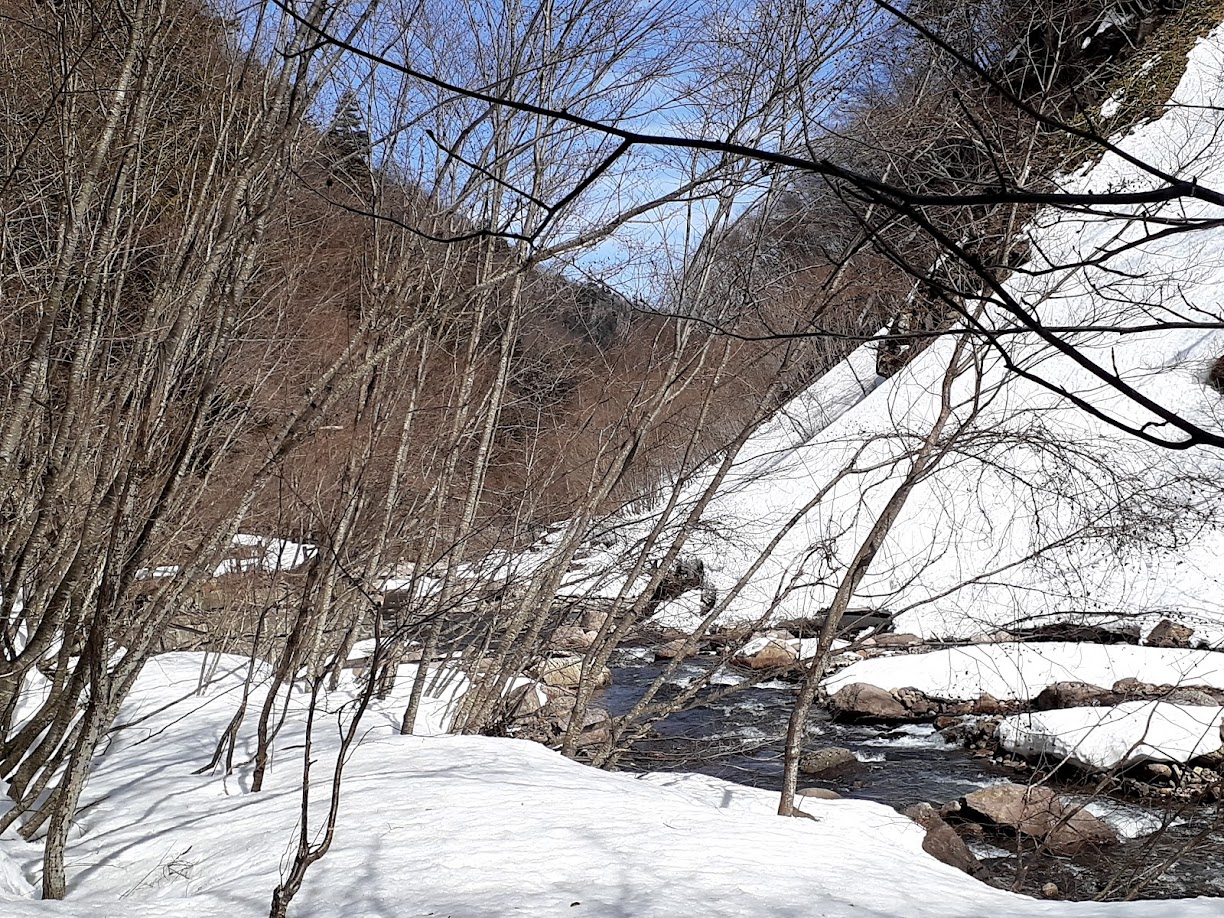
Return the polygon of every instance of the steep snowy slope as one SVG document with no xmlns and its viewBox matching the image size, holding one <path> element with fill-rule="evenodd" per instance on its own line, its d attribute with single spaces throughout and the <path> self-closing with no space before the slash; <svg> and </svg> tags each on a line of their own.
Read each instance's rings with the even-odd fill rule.
<svg viewBox="0 0 1224 918">
<path fill-rule="evenodd" d="M 963 431 L 939 441 L 946 452 L 935 472 L 916 485 L 853 603 L 899 613 L 897 628 L 933 636 L 962 636 L 1060 617 L 1083 618 L 1149 627 L 1166 614 L 1194 625 L 1197 639 L 1224 640 L 1220 559 L 1224 554 L 1220 451 L 1204 448 L 1176 451 L 1150 445 L 1091 416 L 1051 389 L 1072 393 L 1125 424 L 1140 426 L 1154 420 L 1146 411 L 997 311 L 984 315 L 1012 363 L 1046 382 L 1046 386 L 1009 371 L 999 350 L 978 339 L 949 377 L 953 340 L 940 340 L 894 378 L 876 383 L 861 378 L 862 352 L 791 405 L 789 416 L 761 430 L 704 518 L 703 532 L 691 543 L 725 598 L 728 618 L 814 614 L 826 607 L 843 573 L 937 417 L 947 380 L 954 426 L 965 421 Z M 1224 218 L 1224 209 L 1193 200 L 1102 215 L 1044 212 L 1030 229 L 1032 261 L 1008 282 L 1008 290 L 1048 327 L 1127 329 L 1066 333 L 1080 351 L 1142 393 L 1212 431 L 1222 429 L 1224 398 L 1204 381 L 1212 361 L 1224 354 L 1224 329 L 1168 325 L 1219 323 L 1224 299 L 1224 226 L 1140 242 L 1168 217 Z M 1161 119 L 1136 129 L 1120 146 L 1162 170 L 1224 189 L 1224 32 L 1197 45 L 1185 76 Z M 1158 180 L 1113 154 L 1095 166 L 1065 183 L 1068 190 L 1139 190 Z M 842 379 L 858 376 L 856 399 L 848 399 Z M 1176 440 L 1175 431 L 1154 425 L 1148 430 Z"/>
</svg>

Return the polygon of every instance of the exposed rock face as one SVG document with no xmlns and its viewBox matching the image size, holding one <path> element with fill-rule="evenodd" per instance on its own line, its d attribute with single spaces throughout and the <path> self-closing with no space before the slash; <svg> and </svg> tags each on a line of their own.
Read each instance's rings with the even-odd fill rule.
<svg viewBox="0 0 1224 918">
<path fill-rule="evenodd" d="M 1193 634 L 1193 629 L 1187 626 L 1174 623 L 1168 619 L 1163 619 L 1149 634 L 1145 643 L 1150 646 L 1173 648 L 1187 648 L 1191 647 L 1190 640 Z"/>
<path fill-rule="evenodd" d="M 1034 701 L 1034 708 L 1039 711 L 1044 711 L 1076 707 L 1086 707 L 1117 703 L 1111 690 L 1083 682 L 1068 681 L 1055 683 L 1042 690 Z"/>
<path fill-rule="evenodd" d="M 927 834 L 922 846 L 924 851 L 942 862 L 972 875 L 978 871 L 979 863 L 966 844 L 929 803 L 919 803 L 903 811 L 906 816 L 925 829 Z"/>
<path fill-rule="evenodd" d="M 1014 784 L 1001 784 L 973 792 L 962 799 L 962 812 L 968 811 L 994 824 L 1010 828 L 1018 834 L 1028 836 L 1043 842 L 1051 853 L 1057 856 L 1071 856 L 1088 854 L 1099 848 L 1116 844 L 1118 839 L 1113 830 L 1101 820 L 1084 810 L 1067 805 L 1051 791 L 1043 787 L 1027 787 Z"/>
<path fill-rule="evenodd" d="M 890 693 L 881 688 L 864 683 L 853 683 L 844 687 L 829 699 L 829 708 L 834 717 L 851 720 L 896 720 L 910 718 L 910 712 Z"/>
<path fill-rule="evenodd" d="M 826 778 L 841 774 L 858 767 L 861 763 L 854 753 L 845 748 L 833 746 L 816 750 L 804 756 L 800 763 L 800 770 L 804 774 Z"/>
</svg>

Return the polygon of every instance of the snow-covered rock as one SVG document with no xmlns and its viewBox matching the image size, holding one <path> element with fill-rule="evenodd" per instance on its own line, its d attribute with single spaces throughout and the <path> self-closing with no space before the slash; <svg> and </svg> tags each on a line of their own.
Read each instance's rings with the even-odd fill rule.
<svg viewBox="0 0 1224 918">
<path fill-rule="evenodd" d="M 1067 763 L 1089 770 L 1105 770 L 1147 762 L 1185 763 L 1197 757 L 1218 751 L 1224 743 L 1221 737 L 1221 726 L 1224 722 L 1224 708 L 1180 705 L 1163 702 L 1126 702 L 1113 707 L 1074 708 L 1011 716 L 1001 720 L 997 731 L 1001 746 L 1017 755 Z"/>
<path fill-rule="evenodd" d="M 1224 688 L 1224 652 L 1138 646 L 1123 644 L 1106 645 L 1063 642 L 1039 642 L 1035 643 L 998 643 L 945 648 L 927 653 L 868 659 L 851 665 L 831 676 L 824 684 L 830 695 L 853 683 L 867 683 L 891 692 L 909 686 L 933 698 L 970 701 L 986 693 L 1000 700 L 1033 700 L 1045 688 L 1059 682 L 1084 682 L 1107 687 L 1128 676 L 1148 684 Z"/>
</svg>

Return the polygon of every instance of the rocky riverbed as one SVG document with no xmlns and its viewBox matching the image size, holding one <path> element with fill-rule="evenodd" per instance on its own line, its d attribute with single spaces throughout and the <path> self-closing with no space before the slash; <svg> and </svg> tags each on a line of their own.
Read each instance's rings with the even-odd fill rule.
<svg viewBox="0 0 1224 918">
<path fill-rule="evenodd" d="M 1224 894 L 1218 865 L 1224 861 L 1224 811 L 1205 790 L 1211 784 L 1191 781 L 1184 770 L 1124 774 L 1114 780 L 1019 757 L 999 748 L 996 731 L 999 715 L 1034 706 L 1008 698 L 986 713 L 978 706 L 923 705 L 918 695 L 888 692 L 908 708 L 896 719 L 848 716 L 836 706 L 815 711 L 809 722 L 801 792 L 806 795 L 859 797 L 889 804 L 927 827 L 929 851 L 990 884 L 1050 898 L 1158 898 Z M 783 738 L 793 698 L 793 684 L 783 677 L 744 687 L 727 696 L 666 718 L 623 765 L 632 769 L 696 771 L 763 788 L 781 788 Z M 602 703 L 613 715 L 627 711 L 663 668 L 649 647 L 625 648 L 613 662 L 614 683 L 602 693 Z M 683 664 L 667 690 L 676 692 L 721 664 L 718 656 L 704 653 Z M 751 672 L 747 666 L 718 670 L 719 691 Z M 1109 689 L 1131 699 L 1155 687 L 1129 684 Z"/>
</svg>

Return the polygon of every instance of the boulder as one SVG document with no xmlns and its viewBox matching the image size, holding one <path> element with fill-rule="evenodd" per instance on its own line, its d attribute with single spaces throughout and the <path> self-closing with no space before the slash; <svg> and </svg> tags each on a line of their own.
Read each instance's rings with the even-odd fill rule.
<svg viewBox="0 0 1224 918">
<path fill-rule="evenodd" d="M 538 666 L 538 677 L 547 685 L 566 688 L 577 688 L 580 679 L 582 668 L 582 657 L 563 657 L 545 661 Z M 612 674 L 605 666 L 596 675 L 595 687 L 600 688 L 610 685 L 612 681 Z"/>
<path fill-rule="evenodd" d="M 804 774 L 826 778 L 836 776 L 858 767 L 861 763 L 852 751 L 842 747 L 832 746 L 814 750 L 806 755 L 801 759 L 799 769 Z"/>
<path fill-rule="evenodd" d="M 844 687 L 829 699 L 829 709 L 834 717 L 851 720 L 904 720 L 910 717 L 909 711 L 890 693 L 879 687 L 863 683 L 853 683 Z"/>
<path fill-rule="evenodd" d="M 607 621 L 611 614 L 608 609 L 591 607 L 584 610 L 581 615 L 577 626 L 584 631 L 599 631 Z"/>
<path fill-rule="evenodd" d="M 1034 708 L 1039 711 L 1044 711 L 1078 707 L 1099 706 L 1115 699 L 1112 690 L 1083 682 L 1067 681 L 1052 684 L 1043 689 L 1034 700 Z"/>
<path fill-rule="evenodd" d="M 962 808 L 993 824 L 1009 828 L 1019 834 L 1039 839 L 1054 856 L 1072 856 L 1090 853 L 1098 848 L 1117 844 L 1117 834 L 1104 822 L 1083 809 L 1068 805 L 1047 788 L 1039 786 L 1029 787 L 1007 783 L 975 791 L 962 799 Z"/>
<path fill-rule="evenodd" d="M 550 640 L 550 645 L 556 649 L 573 653 L 584 653 L 593 645 L 596 635 L 594 631 L 586 631 L 579 627 L 572 625 L 562 625 L 555 629 Z"/>
<path fill-rule="evenodd" d="M 799 796 L 818 799 L 833 800 L 841 799 L 841 795 L 830 789 L 819 787 L 809 787 L 807 788 L 801 788 L 796 791 L 796 795 Z"/>
<path fill-rule="evenodd" d="M 980 866 L 976 858 L 962 839 L 940 816 L 938 812 L 928 803 L 919 803 L 906 809 L 902 812 L 926 831 L 926 836 L 922 845 L 923 850 L 940 861 L 972 875 L 977 872 Z"/>
<path fill-rule="evenodd" d="M 540 711 L 544 706 L 547 699 L 536 683 L 532 682 L 519 686 L 508 693 L 506 697 L 507 708 L 511 717 L 518 718 L 530 717 Z"/>
<path fill-rule="evenodd" d="M 1175 623 L 1168 619 L 1164 619 L 1154 627 L 1147 637 L 1146 644 L 1150 646 L 1172 648 L 1189 648 L 1193 629 L 1185 625 Z"/>
<path fill-rule="evenodd" d="M 744 648 L 748 652 L 736 657 L 736 662 L 745 665 L 754 670 L 790 668 L 798 662 L 798 652 L 793 646 L 781 639 L 770 638 L 759 648 L 753 646 L 756 642 L 751 643 Z"/>
<path fill-rule="evenodd" d="M 988 693 L 982 693 L 973 706 L 973 713 L 979 715 L 986 715 L 990 716 L 999 715 L 1003 713 L 1002 707 L 998 699 Z"/>
<path fill-rule="evenodd" d="M 654 656 L 656 660 L 671 660 L 681 655 L 687 642 L 687 639 L 675 639 L 677 640 L 668 641 L 654 648 Z"/>
</svg>

